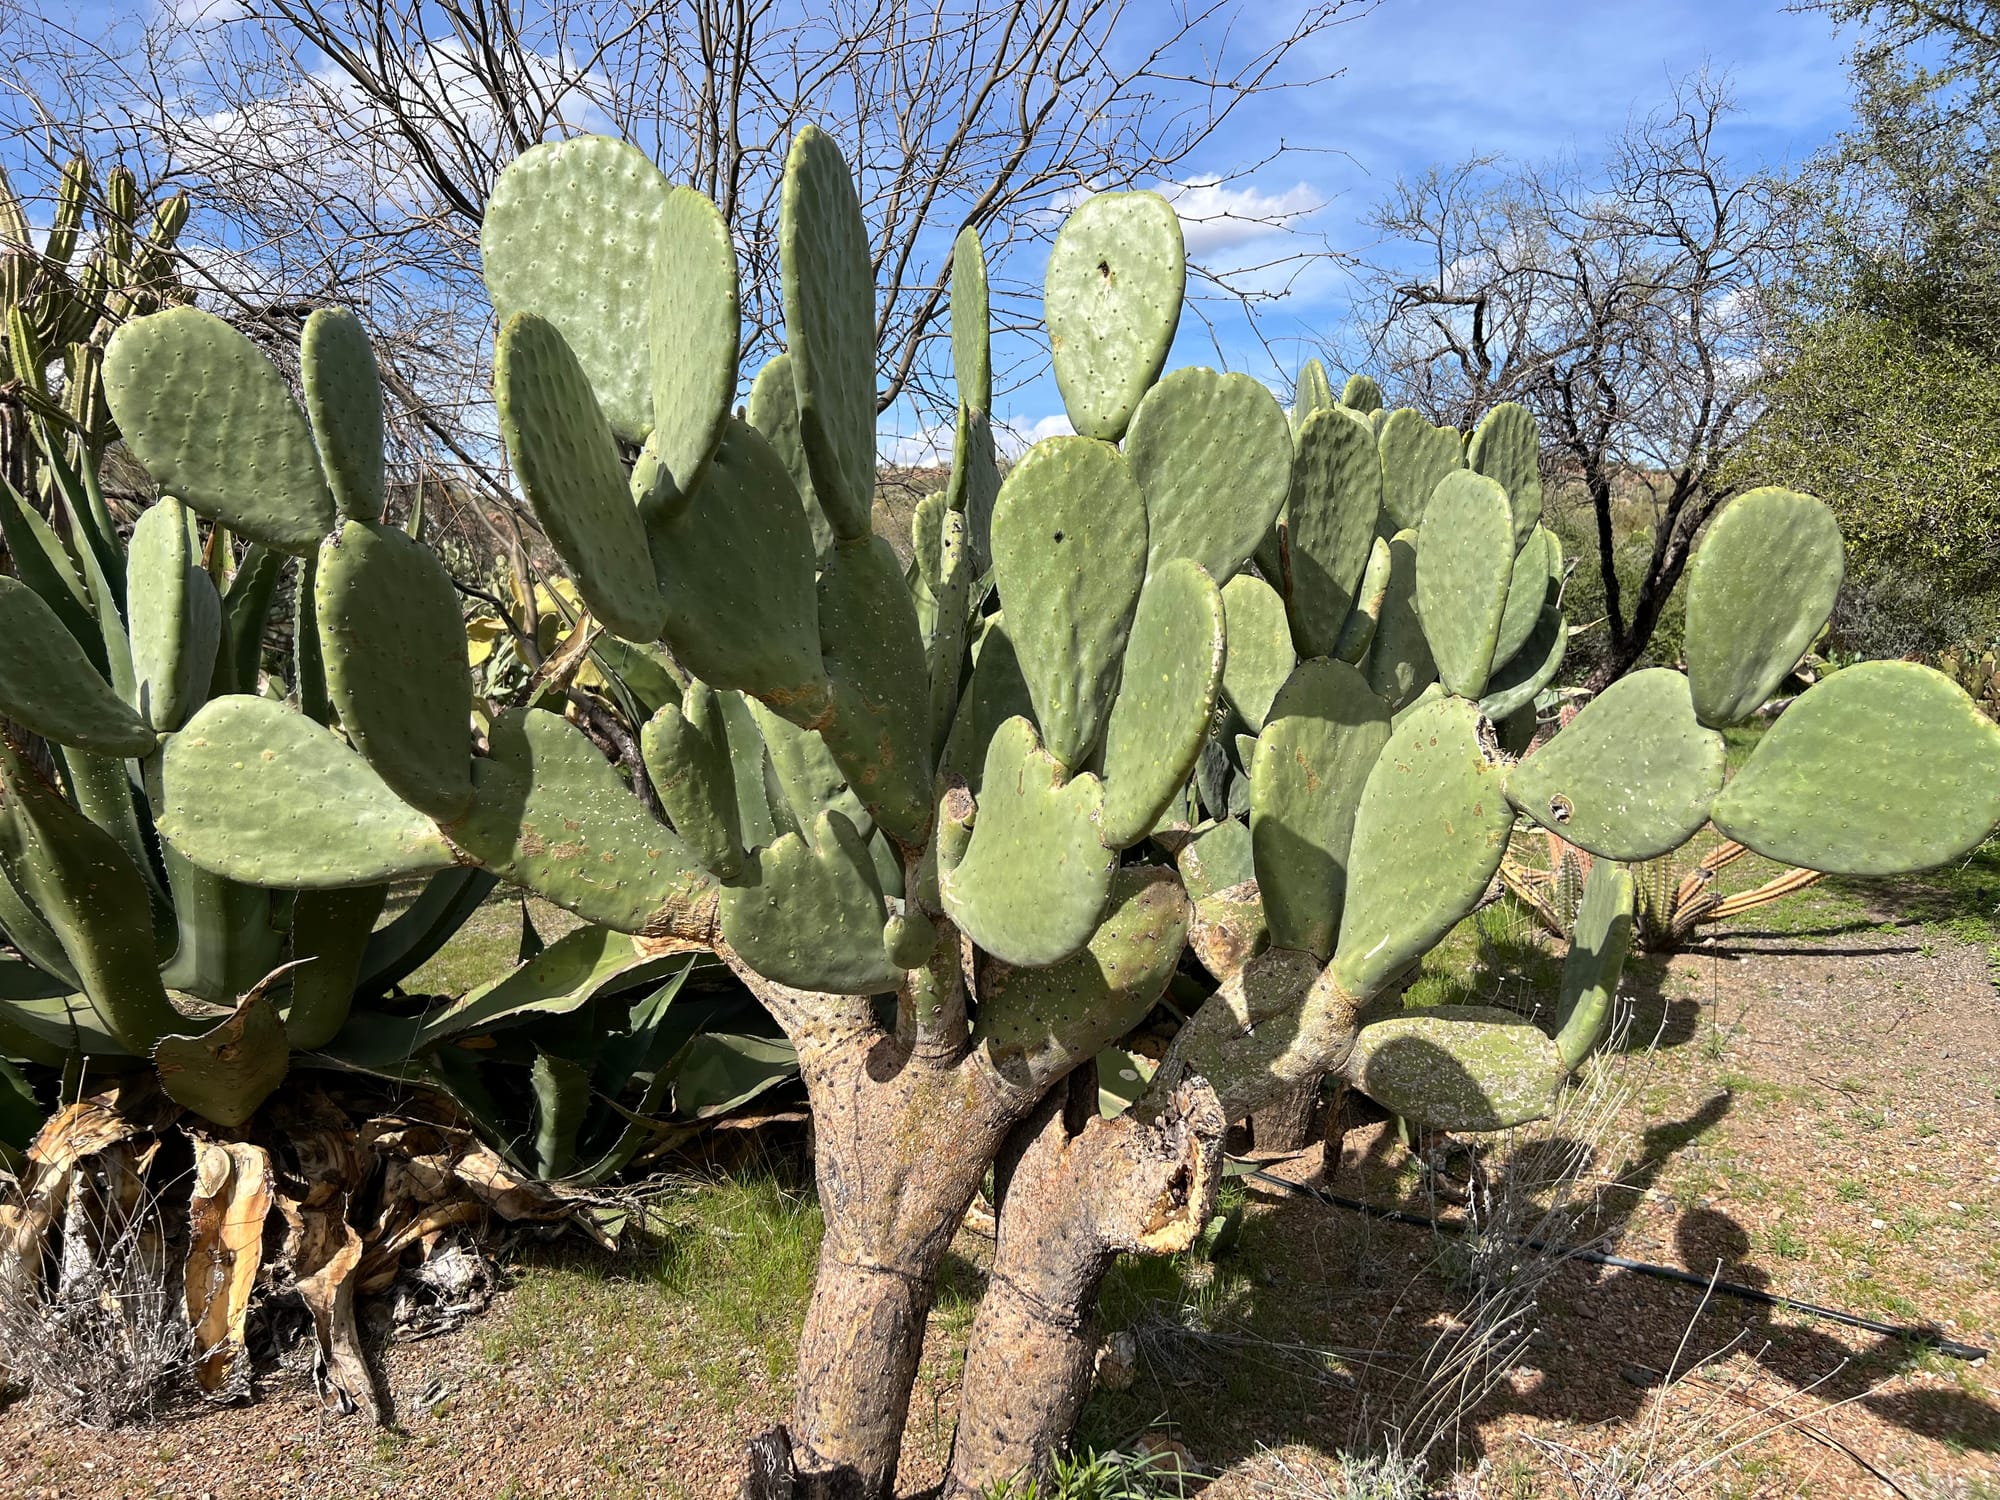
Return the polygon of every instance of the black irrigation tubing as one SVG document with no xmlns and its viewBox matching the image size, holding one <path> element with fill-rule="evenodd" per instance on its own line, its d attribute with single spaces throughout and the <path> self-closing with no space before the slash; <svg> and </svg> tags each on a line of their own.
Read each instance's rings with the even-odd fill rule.
<svg viewBox="0 0 2000 1500">
<path fill-rule="evenodd" d="M 1646 1262 L 1577 1247 L 1557 1245 L 1532 1237 L 1509 1237 L 1518 1245 L 1591 1264 L 1621 1269 L 1706 1290 L 1755 1304 L 1797 1312 L 1834 1323 L 1930 1347 L 1951 1358 L 1972 1362 L 1987 1359 L 1990 1350 L 1947 1338 L 1934 1329 L 1881 1322 L 1836 1309 L 1783 1296 L 1744 1284 L 1705 1277 L 1677 1267 Z M 1435 1218 L 1352 1199 L 1313 1186 L 1292 1182 L 1257 1168 L 1244 1175 L 1291 1195 L 1307 1197 L 1330 1206 L 1356 1212 L 1375 1219 L 1457 1235 L 1469 1233 L 1467 1227 L 1449 1224 Z"/>
</svg>

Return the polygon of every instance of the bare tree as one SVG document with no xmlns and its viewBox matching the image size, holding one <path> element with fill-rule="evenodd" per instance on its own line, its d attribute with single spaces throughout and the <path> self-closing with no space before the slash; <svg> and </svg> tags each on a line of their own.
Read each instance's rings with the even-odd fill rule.
<svg viewBox="0 0 2000 1500">
<path fill-rule="evenodd" d="M 1749 427 L 1773 298 L 1794 261 L 1798 219 L 1788 187 L 1773 177 L 1732 172 L 1716 137 L 1731 104 L 1724 84 L 1700 74 L 1677 85 L 1669 104 L 1621 134 L 1594 170 L 1573 160 L 1522 168 L 1484 157 L 1400 183 L 1372 219 L 1388 240 L 1368 273 L 1368 357 L 1394 391 L 1435 420 L 1466 428 L 1495 403 L 1520 400 L 1539 417 L 1552 495 L 1580 488 L 1602 586 L 1606 640 L 1594 657 L 1588 685 L 1599 689 L 1635 665 L 1646 651 L 1700 528 L 1731 491 L 1724 466 Z M 1620 546 L 1635 502 L 1651 534 L 1642 561 L 1620 568 Z"/>
<path fill-rule="evenodd" d="M 5 11 L 0 0 L 0 54 L 12 58 L 7 125 L 17 146 L 56 161 L 76 146 L 145 165 L 141 176 L 194 191 L 212 291 L 255 319 L 333 301 L 360 305 L 399 401 L 402 458 L 463 473 L 495 500 L 507 491 L 485 403 L 491 317 L 477 272 L 478 223 L 498 170 L 530 145 L 585 130 L 619 134 L 716 202 L 735 233 L 743 270 L 746 373 L 782 345 L 776 226 L 785 151 L 799 126 L 816 121 L 842 141 L 861 183 L 879 290 L 879 406 L 920 425 L 947 424 L 955 407 L 944 330 L 951 242 L 963 225 L 979 229 L 993 265 L 995 319 L 1002 330 L 1038 327 L 1037 257 L 1016 252 L 1050 237 L 1068 201 L 1083 190 L 1145 185 L 1185 195 L 1189 213 L 1258 214 L 1263 198 L 1228 191 L 1287 152 L 1284 144 L 1218 175 L 1203 152 L 1247 102 L 1322 78 L 1295 65 L 1307 43 L 1369 6 L 1370 0 L 1309 0 L 1281 22 L 1246 18 L 1241 0 L 1183 0 L 1170 7 L 1128 7 L 1123 0 L 540 0 L 189 0 L 108 32 Z M 1208 295 L 1250 307 L 1282 290 L 1282 267 L 1331 255 L 1324 243 L 1302 236 L 1260 265 L 1196 277 Z M 1017 339 L 1018 379 L 1039 363 L 1034 348 Z M 1284 229 L 1296 213 L 1272 211 L 1268 227 Z"/>
</svg>

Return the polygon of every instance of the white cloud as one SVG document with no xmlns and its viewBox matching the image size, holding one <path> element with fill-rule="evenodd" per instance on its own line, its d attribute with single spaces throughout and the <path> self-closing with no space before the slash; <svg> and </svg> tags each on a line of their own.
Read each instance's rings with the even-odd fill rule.
<svg viewBox="0 0 2000 1500">
<path fill-rule="evenodd" d="M 1303 181 L 1281 192 L 1266 192 L 1254 186 L 1229 186 L 1217 175 L 1206 173 L 1181 182 L 1161 181 L 1159 190 L 1177 210 L 1189 255 L 1199 258 L 1219 250 L 1235 248 L 1293 228 L 1326 206 L 1323 197 Z"/>
<path fill-rule="evenodd" d="M 1016 416 L 997 420 L 993 425 L 996 450 L 1001 458 L 1010 460 L 1018 458 L 1037 442 L 1050 437 L 1073 435 L 1074 430 L 1065 414 L 1058 413 L 1037 417 Z"/>
</svg>

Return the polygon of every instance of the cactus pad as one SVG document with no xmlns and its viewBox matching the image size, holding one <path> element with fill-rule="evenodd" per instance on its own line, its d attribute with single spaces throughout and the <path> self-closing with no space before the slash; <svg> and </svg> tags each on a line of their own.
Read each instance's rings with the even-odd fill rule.
<svg viewBox="0 0 2000 1500">
<path fill-rule="evenodd" d="M 818 497 L 837 538 L 858 539 L 870 534 L 876 464 L 875 301 L 869 239 L 848 167 L 832 137 L 809 125 L 794 137 L 785 165 L 780 233 L 785 318 L 804 446 Z"/>
<path fill-rule="evenodd" d="M 1274 697 L 1291 673 L 1297 661 L 1282 599 L 1270 585 L 1249 574 L 1239 574 L 1221 590 L 1227 625 L 1227 648 L 1221 688 L 1233 709 L 1254 733 L 1262 729 Z"/>
<path fill-rule="evenodd" d="M 1514 820 L 1501 786 L 1501 771 L 1481 742 L 1478 710 L 1463 700 L 1444 695 L 1413 708 L 1394 722 L 1389 741 L 1369 773 L 1356 814 L 1347 864 L 1347 899 L 1333 965 L 1333 979 L 1355 998 L 1369 999 L 1439 941 L 1476 902 L 1499 867 Z"/>
<path fill-rule="evenodd" d="M 217 317 L 186 306 L 126 323 L 112 336 L 105 353 L 104 392 L 125 442 L 162 489 L 247 538 L 299 556 L 311 551 L 335 522 L 335 509 L 308 426 L 281 375 L 248 339 Z"/>
<path fill-rule="evenodd" d="M 1302 427 L 1306 419 L 1315 411 L 1332 407 L 1337 403 L 1323 364 L 1316 356 L 1307 360 L 1300 368 L 1295 386 L 1294 401 L 1288 416 L 1295 436 Z"/>
<path fill-rule="evenodd" d="M 1404 407 L 1391 413 L 1385 420 L 1377 441 L 1383 475 L 1383 502 L 1392 526 L 1399 529 L 1418 527 L 1435 486 L 1450 472 L 1464 467 L 1464 448 L 1455 429 L 1434 427 L 1415 410 Z"/>
<path fill-rule="evenodd" d="M 685 669 L 719 689 L 737 689 L 756 696 L 796 723 L 816 723 L 826 715 L 828 690 L 820 655 L 813 542 L 798 495 L 777 454 L 757 430 L 733 418 L 703 481 L 682 513 L 650 518 L 646 534 L 668 612 L 663 634 Z"/>
<path fill-rule="evenodd" d="M 107 684 L 49 606 L 26 584 L 0 575 L 0 638 L 8 643 L 0 656 L 0 712 L 55 743 L 117 756 L 137 757 L 150 754 L 156 743 L 154 730 Z"/>
<path fill-rule="evenodd" d="M 1473 699 L 1482 695 L 1491 672 L 1506 606 L 1516 550 L 1506 492 L 1493 480 L 1467 472 L 1453 472 L 1440 483 L 1428 506 L 1419 539 L 1416 575 L 1418 613 L 1441 680 L 1448 692 Z"/>
<path fill-rule="evenodd" d="M 1041 967 L 1061 962 L 1087 944 L 1104 910 L 1117 857 L 1100 843 L 1103 794 L 1098 778 L 1087 774 L 1068 779 L 1061 764 L 1040 746 L 1031 723 L 1017 717 L 1000 726 L 989 746 L 975 821 L 968 843 L 956 857 L 949 841 L 939 847 L 939 888 L 944 909 L 979 947 L 1005 963 Z"/>
<path fill-rule="evenodd" d="M 305 406 L 323 470 L 339 514 L 349 520 L 371 522 L 381 520 L 384 497 L 382 392 L 370 338 L 357 317 L 347 309 L 321 308 L 308 315 L 300 336 L 300 374 Z"/>
<path fill-rule="evenodd" d="M 1533 415 L 1519 403 L 1507 402 L 1494 407 L 1481 422 L 1466 450 L 1466 467 L 1499 483 L 1508 495 L 1512 517 L 1514 550 L 1524 544 L 1541 519 L 1543 497 L 1539 466 L 1539 435 Z"/>
<path fill-rule="evenodd" d="M 1341 405 L 1365 415 L 1379 411 L 1383 408 L 1384 400 L 1380 385 L 1371 377 L 1365 374 L 1357 373 L 1349 376 L 1344 386 L 1340 400 Z"/>
<path fill-rule="evenodd" d="M 833 532 L 816 497 L 800 431 L 797 396 L 789 353 L 775 355 L 757 374 L 748 397 L 746 416 L 749 424 L 765 438 L 794 481 L 812 532 L 815 557 L 823 560 L 833 542 Z"/>
<path fill-rule="evenodd" d="M 1103 920 L 1085 948 L 1057 966 L 1020 969 L 996 962 L 983 964 L 978 975 L 980 1006 L 976 1042 L 1003 1077 L 1022 1085 L 1062 1075 L 1134 1027 L 1155 1004 L 1173 976 L 1188 935 L 1190 915 L 1188 898 L 1170 871 L 1142 866 L 1117 871 Z"/>
<path fill-rule="evenodd" d="M 1185 557 L 1160 563 L 1144 584 L 1132 624 L 1118 691 L 1107 723 L 1103 761 L 1105 844 L 1117 849 L 1144 839 L 1192 771 L 1208 729 L 1223 667 L 1226 641 L 1222 593 L 1203 568 Z"/>
<path fill-rule="evenodd" d="M 1911 662 L 1874 661 L 1843 668 L 1812 687 L 1779 718 L 1714 804 L 1717 829 L 1769 858 L 1835 874 L 1888 875 L 1920 870 L 1960 857 L 1979 843 L 2000 819 L 2000 727 L 1983 716 L 1961 688 L 1936 671 Z"/>
<path fill-rule="evenodd" d="M 833 715 L 820 731 L 848 781 L 886 834 L 906 845 L 921 845 L 928 831 L 931 813 L 931 688 L 929 667 L 914 605 L 889 542 L 872 534 L 861 540 L 836 542 L 818 583 L 818 618 L 824 664 L 833 691 Z"/>
<path fill-rule="evenodd" d="M 1389 539 L 1389 576 L 1368 657 L 1368 673 L 1371 689 L 1390 703 L 1392 710 L 1401 710 L 1437 679 L 1437 670 L 1417 610 L 1417 532 L 1403 530 Z"/>
<path fill-rule="evenodd" d="M 471 803 L 470 696 L 464 632 L 452 580 L 430 550 L 395 527 L 351 521 L 322 545 L 316 570 L 314 603 L 328 693 L 349 738 L 391 789 L 420 811 L 444 822 L 461 816 Z"/>
<path fill-rule="evenodd" d="M 165 746 L 160 767 L 164 793 L 159 830 L 192 864 L 234 880 L 276 888 L 328 888 L 372 884 L 446 868 L 458 862 L 432 823 L 402 801 L 369 765 L 325 727 L 268 699 L 228 694 L 209 701 Z M 246 827 L 258 830 L 255 840 L 242 836 Z"/>
<path fill-rule="evenodd" d="M 1284 412 L 1264 384 L 1244 374 L 1223 375 L 1202 367 L 1174 370 L 1147 391 L 1132 418 L 1122 449 L 1145 500 L 1148 529 L 1148 573 L 1155 574 L 1173 558 L 1188 558 L 1204 567 L 1219 585 L 1228 583 L 1247 561 L 1284 506 L 1292 477 L 1292 440 Z"/>
<path fill-rule="evenodd" d="M 647 553 L 645 529 L 631 500 L 613 429 L 599 405 L 583 366 L 554 324 L 533 313 L 520 313 L 503 325 L 496 350 L 494 380 L 500 425 L 525 494 L 558 553 L 568 565 L 585 602 L 606 625 L 629 640 L 649 640 L 659 633 L 664 607 Z"/>
<path fill-rule="evenodd" d="M 1550 1112 L 1566 1072 L 1550 1038 L 1512 1011 L 1482 1006 L 1443 1005 L 1374 1022 L 1360 1030 L 1341 1073 L 1351 1084 L 1399 1116 L 1429 1128 L 1451 1131 L 1496 1131 L 1540 1119 Z"/>
<path fill-rule="evenodd" d="M 674 187 L 660 206 L 651 288 L 651 391 L 654 425 L 648 443 L 683 494 L 693 489 L 721 440 L 736 390 L 740 336 L 739 293 L 734 245 L 720 213 L 704 195 L 686 187 Z"/>
<path fill-rule="evenodd" d="M 779 983 L 816 992 L 865 995 L 895 990 L 903 973 L 890 963 L 884 944 L 885 906 L 864 840 L 844 816 L 828 810 L 810 824 L 810 838 L 791 833 L 752 855 L 741 878 L 722 889 L 720 910 L 724 939 L 759 973 Z"/>
<path fill-rule="evenodd" d="M 1079 768 L 1099 741 L 1108 712 L 1145 572 L 1147 521 L 1144 501 L 1121 454 L 1106 443 L 1069 436 L 1036 443 L 1009 474 L 996 503 L 992 532 L 995 573 L 1008 627 L 1048 751 L 1065 767 Z"/>
<path fill-rule="evenodd" d="M 719 695 L 704 683 L 690 683 L 682 704 L 664 703 L 641 731 L 642 755 L 654 788 L 674 827 L 697 860 L 714 875 L 725 880 L 735 878 L 743 862 L 742 833 L 726 718 Z M 751 745 L 748 751 L 761 751 L 761 745 Z"/>
<path fill-rule="evenodd" d="M 1071 425 L 1082 436 L 1115 442 L 1123 436 L 1141 400 L 1165 364 L 1179 319 L 1187 279 L 1183 239 L 1175 209 L 1155 192 L 1094 194 L 1071 213 L 1059 230 L 1047 264 L 1044 307 L 1057 380 Z"/>
<path fill-rule="evenodd" d="M 992 404 L 989 291 L 984 252 L 975 230 L 969 226 L 960 231 L 954 243 L 950 288 L 951 345 L 959 406 L 977 412 L 989 412 Z"/>
<path fill-rule="evenodd" d="M 1381 472 L 1372 435 L 1345 408 L 1333 407 L 1311 414 L 1301 427 L 1288 504 L 1285 563 L 1290 618 L 1300 654 L 1309 657 L 1333 655 L 1352 608 L 1371 552 L 1382 501 Z"/>
<path fill-rule="evenodd" d="M 1800 660 L 1832 612 L 1844 576 L 1844 543 L 1832 512 L 1814 497 L 1765 487 L 1738 496 L 1725 505 L 1708 528 L 1688 569 L 1685 653 L 1695 709 L 1703 723 L 1719 728 L 1741 721 L 1761 707 Z"/>
<path fill-rule="evenodd" d="M 1277 696 L 1251 764 L 1251 830 L 1257 880 L 1273 945 L 1313 953 L 1323 960 L 1331 955 L 1347 890 L 1349 849 L 1362 790 L 1390 734 L 1389 711 L 1356 669 L 1344 663 L 1315 659 L 1302 662 Z"/>
<path fill-rule="evenodd" d="M 1537 696 L 1552 682 L 1564 659 L 1569 632 L 1564 616 L 1553 603 L 1543 609 L 1530 636 L 1506 664 L 1497 668 L 1489 679 L 1484 696 L 1479 701 L 1482 714 L 1497 724 L 1520 710 L 1531 708 Z"/>
<path fill-rule="evenodd" d="M 480 232 L 483 275 L 499 322 L 504 326 L 520 311 L 546 318 L 568 343 L 613 431 L 626 443 L 640 443 L 654 424 L 651 362 L 653 262 L 663 206 L 672 189 L 666 178 L 641 150 L 601 135 L 533 146 L 503 169 L 487 202 Z"/>
<path fill-rule="evenodd" d="M 1686 677 L 1657 667 L 1624 676 L 1584 708 L 1571 723 L 1512 770 L 1507 793 L 1516 807 L 1546 828 L 1595 855 L 1623 861 L 1649 860 L 1680 846 L 1702 826 L 1722 784 L 1725 751 L 1721 737 L 1695 720 Z"/>
<path fill-rule="evenodd" d="M 221 633 L 221 601 L 195 553 L 185 506 L 169 495 L 142 513 L 134 527 L 127 553 L 127 616 L 130 632 L 136 700 L 134 706 L 153 727 L 165 733 L 176 729 L 207 695 Z"/>
<path fill-rule="evenodd" d="M 1496 673 L 1510 662 L 1534 632 L 1545 606 L 1555 601 L 1561 566 L 1560 544 L 1549 529 L 1538 527 L 1515 557 L 1492 661 Z"/>
<path fill-rule="evenodd" d="M 1558 1010 L 1557 1052 L 1565 1069 L 1576 1070 L 1603 1037 L 1610 1024 L 1619 980 L 1630 944 L 1634 917 L 1634 880 L 1629 870 L 1613 860 L 1595 860 L 1585 884 L 1563 969 Z"/>
</svg>

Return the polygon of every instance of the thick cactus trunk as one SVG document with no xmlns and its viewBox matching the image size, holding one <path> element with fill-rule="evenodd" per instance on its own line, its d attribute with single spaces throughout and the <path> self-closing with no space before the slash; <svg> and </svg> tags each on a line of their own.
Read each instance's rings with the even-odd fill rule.
<svg viewBox="0 0 2000 1500">
<path fill-rule="evenodd" d="M 948 992 L 934 1012 L 935 1024 L 898 1037 L 877 1027 L 865 1002 L 807 996 L 759 980 L 752 984 L 797 1043 L 814 1119 L 817 1186 L 826 1226 L 815 1286 L 799 1348 L 798 1389 L 790 1432 L 793 1494 L 874 1500 L 892 1495 L 902 1436 L 940 1262 L 1007 1134 L 1034 1103 L 966 1054 L 962 995 Z"/>
<path fill-rule="evenodd" d="M 1000 1206 L 994 1267 L 971 1336 L 946 1496 L 972 1498 L 1027 1475 L 1045 1474 L 1051 1456 L 1072 1431 L 1091 1386 L 1097 1341 L 1093 1313 L 1103 1279 L 1119 1252 L 1175 1253 L 1192 1243 L 1213 1211 L 1220 1180 L 1224 1115 L 1213 1091 L 1201 1079 L 1184 1080 L 1158 1119 L 1098 1117 L 1093 1073 L 1087 1066 L 1057 1088 L 1010 1140 L 999 1167 L 1007 1181 Z"/>
</svg>

